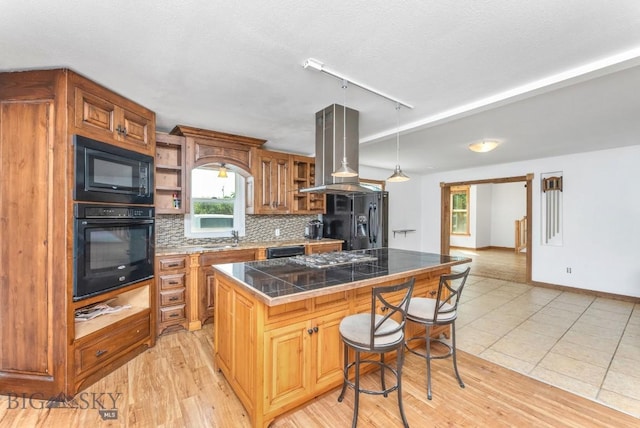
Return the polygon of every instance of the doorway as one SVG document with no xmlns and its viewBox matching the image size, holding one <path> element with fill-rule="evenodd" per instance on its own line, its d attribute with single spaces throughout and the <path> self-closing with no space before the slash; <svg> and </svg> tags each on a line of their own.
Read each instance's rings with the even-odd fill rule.
<svg viewBox="0 0 640 428">
<path fill-rule="evenodd" d="M 441 254 L 450 254 L 451 250 L 450 240 L 451 220 L 451 187 L 460 186 L 484 184 L 501 184 L 506 183 L 521 182 L 525 183 L 526 191 L 526 215 L 530 226 L 532 219 L 532 187 L 533 173 L 523 176 L 507 177 L 490 179 L 466 181 L 462 182 L 441 183 Z M 525 267 L 525 275 L 526 283 L 531 283 L 532 252 L 531 247 L 532 229 L 529 225 L 526 232 Z"/>
</svg>

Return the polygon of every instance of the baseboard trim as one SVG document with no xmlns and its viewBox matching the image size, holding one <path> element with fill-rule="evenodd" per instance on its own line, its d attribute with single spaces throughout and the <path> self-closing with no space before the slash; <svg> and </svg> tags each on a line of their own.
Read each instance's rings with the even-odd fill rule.
<svg viewBox="0 0 640 428">
<path fill-rule="evenodd" d="M 515 247 L 504 247 L 496 246 L 474 247 L 467 247 L 455 246 L 451 246 L 450 249 L 469 250 L 474 250 L 478 251 L 487 250 L 501 250 L 515 252 Z"/>
<path fill-rule="evenodd" d="M 606 298 L 633 303 L 640 304 L 640 297 L 628 296 L 605 292 L 599 291 L 566 286 L 547 283 L 534 281 L 530 281 L 529 285 L 536 286 L 544 288 L 573 292 L 574 293 Z"/>
</svg>

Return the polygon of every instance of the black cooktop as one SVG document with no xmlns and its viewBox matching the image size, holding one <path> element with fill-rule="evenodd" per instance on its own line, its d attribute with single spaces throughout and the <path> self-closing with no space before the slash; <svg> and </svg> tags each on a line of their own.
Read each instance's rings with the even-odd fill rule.
<svg viewBox="0 0 640 428">
<path fill-rule="evenodd" d="M 240 281 L 269 297 L 280 297 L 307 291 L 353 282 L 416 270 L 434 267 L 447 263 L 463 263 L 470 260 L 469 258 L 388 248 L 356 250 L 350 252 L 358 262 L 346 262 L 310 267 L 293 258 L 285 258 L 232 264 L 230 270 L 220 267 Z"/>
</svg>

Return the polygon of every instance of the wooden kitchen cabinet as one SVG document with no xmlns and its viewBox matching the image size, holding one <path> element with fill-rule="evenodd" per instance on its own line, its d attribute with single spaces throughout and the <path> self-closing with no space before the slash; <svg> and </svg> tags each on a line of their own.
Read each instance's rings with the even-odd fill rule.
<svg viewBox="0 0 640 428">
<path fill-rule="evenodd" d="M 0 362 L 0 377 L 3 391 L 18 394 L 36 394 L 43 399 L 70 397 L 155 344 L 155 288 L 150 281 L 144 281 L 77 302 L 73 302 L 73 214 L 72 185 L 74 158 L 71 135 L 78 134 L 124 146 L 135 146 L 138 152 L 153 151 L 155 122 L 153 113 L 67 69 L 54 69 L 0 73 L 0 278 L 0 336 L 3 344 Z M 100 316 L 89 321 L 75 322 L 75 310 L 109 299 L 132 306 L 118 313 Z M 122 140 L 114 134 L 106 135 L 100 126 L 111 126 L 110 121 L 122 116 L 125 126 L 137 113 L 145 117 L 147 134 L 137 129 Z M 147 138 L 148 145 L 131 141 L 141 135 Z"/>
<path fill-rule="evenodd" d="M 291 188 L 290 154 L 263 150 L 256 150 L 256 156 L 252 169 L 254 178 L 254 199 L 252 208 L 248 214 L 290 214 Z"/>
<path fill-rule="evenodd" d="M 305 249 L 305 254 L 309 255 L 310 254 L 314 254 L 331 252 L 336 251 L 342 251 L 342 242 L 329 242 L 329 243 L 318 241 L 320 242 L 310 242 L 306 244 Z"/>
<path fill-rule="evenodd" d="M 350 313 L 352 292 L 345 291 L 275 306 L 266 306 L 242 288 L 237 286 L 224 275 L 216 275 L 216 306 L 215 315 L 216 331 L 225 331 L 225 335 L 215 335 L 216 364 L 230 383 L 250 415 L 252 426 L 265 426 L 277 416 L 338 385 L 342 378 L 343 350 L 339 332 L 339 322 Z"/>
<path fill-rule="evenodd" d="M 295 214 L 320 214 L 325 213 L 326 199 L 325 194 L 307 193 L 302 193 L 298 191 L 301 189 L 315 186 L 315 158 L 296 155 L 291 155 L 292 181 L 292 191 L 291 212 Z"/>
<path fill-rule="evenodd" d="M 270 306 L 258 299 L 234 279 L 222 273 L 215 277 L 217 306 L 215 314 L 215 362 L 245 407 L 252 426 L 266 426 L 278 416 L 308 402 L 318 395 L 337 387 L 342 383 L 343 347 L 339 332 L 339 324 L 344 317 L 351 314 L 370 311 L 371 297 L 371 285 Z M 417 291 L 421 294 L 438 286 L 439 271 L 416 274 Z M 383 281 L 377 285 L 385 285 L 404 281 L 399 279 Z M 378 366 L 370 365 L 363 370 L 374 370 Z"/>
<path fill-rule="evenodd" d="M 215 297 L 215 282 L 214 280 L 215 272 L 211 265 L 216 264 L 233 263 L 258 260 L 258 249 L 235 249 L 237 250 L 206 252 L 200 256 L 200 264 L 201 278 L 199 282 L 200 310 L 200 320 L 202 324 L 213 320 L 214 315 Z"/>
<path fill-rule="evenodd" d="M 264 396 L 264 411 L 267 415 L 291 404 L 297 404 L 301 396 L 308 396 L 322 391 L 329 385 L 333 385 L 342 378 L 343 356 L 343 345 L 340 338 L 339 325 L 342 319 L 349 313 L 345 308 L 327 315 L 265 331 L 264 335 L 265 365 L 274 369 L 265 371 Z"/>
<path fill-rule="evenodd" d="M 166 134 L 157 132 L 156 137 L 155 168 L 155 202 L 156 214 L 184 214 L 189 211 L 189 194 L 187 190 L 187 184 L 185 166 L 185 138 L 180 136 Z"/>
<path fill-rule="evenodd" d="M 256 341 L 257 337 L 257 327 L 256 323 L 259 307 L 253 298 L 242 291 L 223 282 L 219 282 L 216 288 L 216 300 L 218 304 L 215 323 L 220 331 L 225 331 L 225 339 L 219 341 L 214 336 L 216 353 L 220 356 L 217 360 L 218 368 L 226 372 L 240 388 L 236 392 L 243 402 L 255 403 L 255 397 L 260 387 L 256 383 L 258 366 L 254 358 L 246 358 L 249 353 L 255 352 L 258 345 Z M 255 410 L 254 404 L 250 412 Z"/>
<path fill-rule="evenodd" d="M 92 82 L 74 73 L 71 77 L 71 93 L 69 98 L 73 100 L 71 112 L 70 132 L 85 135 L 103 142 L 109 143 L 153 156 L 155 139 L 155 114 L 151 111 Z"/>
<path fill-rule="evenodd" d="M 113 328 L 108 334 L 100 334 L 93 338 L 84 338 L 78 341 L 75 350 L 75 357 L 76 363 L 75 368 L 77 376 L 83 374 L 89 371 L 100 367 L 104 361 L 107 361 L 133 344 L 149 336 L 149 314 L 147 313 L 127 320 L 126 324 L 121 323 Z"/>
<path fill-rule="evenodd" d="M 156 281 L 158 292 L 158 323 L 157 334 L 159 335 L 165 332 L 172 331 L 179 329 L 188 329 L 187 289 L 188 277 L 188 256 L 186 255 L 176 255 L 160 256 L 156 257 Z"/>
</svg>

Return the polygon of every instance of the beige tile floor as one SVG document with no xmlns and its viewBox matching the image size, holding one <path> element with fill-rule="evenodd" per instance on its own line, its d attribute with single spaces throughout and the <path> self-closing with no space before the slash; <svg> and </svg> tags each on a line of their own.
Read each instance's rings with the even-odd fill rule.
<svg viewBox="0 0 640 428">
<path fill-rule="evenodd" d="M 547 383 L 585 397 L 640 418 L 640 304 L 532 286 L 524 284 L 470 275 L 461 299 L 457 323 L 457 348 Z M 463 367 L 460 372 L 464 379 Z"/>
</svg>

